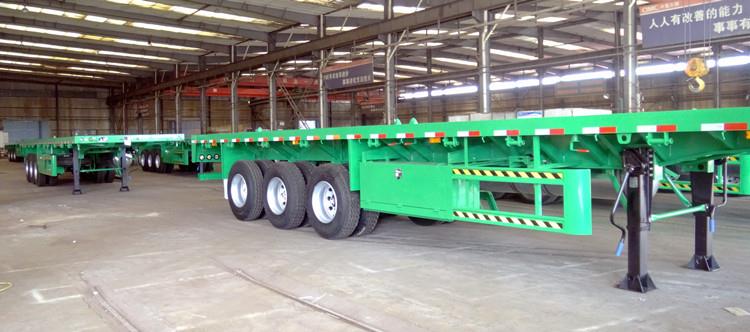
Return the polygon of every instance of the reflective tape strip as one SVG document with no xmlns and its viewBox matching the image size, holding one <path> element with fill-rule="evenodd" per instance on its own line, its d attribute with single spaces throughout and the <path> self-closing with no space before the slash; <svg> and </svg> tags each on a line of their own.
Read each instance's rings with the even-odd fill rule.
<svg viewBox="0 0 750 332">
<path fill-rule="evenodd" d="M 387 135 L 385 134 L 370 134 L 370 139 L 385 139 Z"/>
<path fill-rule="evenodd" d="M 564 135 L 565 132 L 563 128 L 542 128 L 538 129 L 535 129 L 534 134 L 535 132 L 535 135 L 545 136 L 550 135 Z"/>
<path fill-rule="evenodd" d="M 585 134 L 608 134 L 615 133 L 617 132 L 617 128 L 613 126 L 609 126 L 605 127 L 586 127 L 582 128 L 582 133 Z"/>
<path fill-rule="evenodd" d="M 196 140 L 192 140 L 191 143 L 194 144 L 198 143 L 198 141 Z"/>
<path fill-rule="evenodd" d="M 643 133 L 664 132 L 673 132 L 677 130 L 676 125 L 670 125 L 672 124 L 668 125 L 641 125 L 637 126 L 636 131 L 639 133 Z"/>
<path fill-rule="evenodd" d="M 292 136 L 288 137 L 288 140 L 291 141 L 299 141 L 300 139 L 300 137 L 298 136 Z"/>
<path fill-rule="evenodd" d="M 216 140 L 212 140 L 214 139 L 210 140 L 211 145 L 212 144 L 215 144 L 216 142 Z"/>
<path fill-rule="evenodd" d="M 220 139 L 220 143 L 226 143 L 229 141 L 226 139 Z"/>
<path fill-rule="evenodd" d="M 520 131 L 518 130 L 494 130 L 493 132 L 493 136 L 518 136 L 520 133 Z"/>
<path fill-rule="evenodd" d="M 336 140 L 340 139 L 340 135 L 326 135 L 326 140 Z"/>
<path fill-rule="evenodd" d="M 487 177 L 500 177 L 523 178 L 548 179 L 563 179 L 563 173 L 559 172 L 524 171 L 498 170 L 465 169 L 454 168 L 451 173 L 458 175 L 480 176 Z"/>
<path fill-rule="evenodd" d="M 454 216 L 466 219 L 472 219 L 484 221 L 489 221 L 508 224 L 512 224 L 544 228 L 557 229 L 563 229 L 563 224 L 558 222 L 516 217 L 510 217 L 463 211 L 454 211 Z"/>
<path fill-rule="evenodd" d="M 244 142 L 253 142 L 253 138 L 246 138 L 245 137 Z"/>
<path fill-rule="evenodd" d="M 445 133 L 443 132 L 425 132 L 424 136 L 428 138 L 438 138 L 445 137 Z"/>
<path fill-rule="evenodd" d="M 283 137 L 273 137 L 273 140 L 274 142 L 283 141 Z"/>
<path fill-rule="evenodd" d="M 348 134 L 346 135 L 347 139 L 360 139 L 362 137 L 361 134 Z"/>
<path fill-rule="evenodd" d="M 307 135 L 306 140 L 310 141 L 314 140 L 318 140 L 320 139 L 319 136 L 308 136 Z"/>
<path fill-rule="evenodd" d="M 401 139 L 410 138 L 414 138 L 414 134 L 412 133 L 397 133 L 396 138 Z"/>
<path fill-rule="evenodd" d="M 268 140 L 268 138 L 266 137 L 262 137 L 258 138 L 258 141 L 261 142 L 267 142 Z"/>
<path fill-rule="evenodd" d="M 748 130 L 748 126 L 747 123 L 708 123 L 706 124 L 701 124 L 701 131 L 737 131 Z"/>
<path fill-rule="evenodd" d="M 468 131 L 458 131 L 457 134 L 458 137 L 475 137 L 480 136 L 480 131 L 475 130 L 472 130 Z"/>
</svg>

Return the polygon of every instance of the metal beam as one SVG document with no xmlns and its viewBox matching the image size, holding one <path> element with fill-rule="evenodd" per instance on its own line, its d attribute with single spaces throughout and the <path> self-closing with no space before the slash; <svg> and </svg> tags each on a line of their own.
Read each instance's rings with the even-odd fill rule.
<svg viewBox="0 0 750 332">
<path fill-rule="evenodd" d="M 182 91 L 183 85 L 178 85 L 175 90 L 175 133 L 182 133 Z M 175 63 L 175 78 L 179 78 L 180 74 L 180 65 Z"/>
<path fill-rule="evenodd" d="M 36 6 L 96 15 L 105 17 L 147 23 L 187 28 L 214 32 L 245 37 L 257 40 L 266 41 L 266 33 L 261 31 L 230 26 L 218 24 L 213 24 L 201 22 L 195 22 L 183 20 L 176 20 L 165 18 L 155 15 L 140 14 L 127 11 L 114 11 L 110 9 L 93 6 L 89 6 L 68 2 L 56 0 L 12 0 L 7 2 L 25 5 L 34 5 Z"/>
<path fill-rule="evenodd" d="M 397 90 L 395 73 L 396 75 L 396 56 L 397 50 L 394 44 L 396 41 L 395 36 L 393 32 L 388 32 L 386 36 L 385 69 L 385 120 L 385 124 L 392 124 L 398 116 L 397 109 Z M 393 5 L 393 0 L 384 0 L 384 20 L 386 23 L 394 18 Z"/>
<path fill-rule="evenodd" d="M 231 126 L 231 132 L 238 132 L 239 124 L 239 115 L 238 111 L 239 103 L 238 92 L 237 94 L 239 72 L 231 72 L 230 85 L 230 104 Z M 233 45 L 230 48 L 230 61 L 233 63 L 237 61 L 237 46 Z"/>
<path fill-rule="evenodd" d="M 115 66 L 111 66 L 89 62 L 68 61 L 53 59 L 43 59 L 26 56 L 0 55 L 0 56 L 13 58 L 31 62 L 47 61 L 51 63 L 56 63 L 85 66 L 101 66 L 109 68 L 133 71 L 145 71 L 150 72 L 155 69 L 166 70 L 170 70 L 172 65 L 161 62 L 150 62 L 147 60 L 136 60 L 120 58 L 116 58 L 107 55 L 89 54 L 80 57 L 76 52 L 74 57 L 72 53 L 49 51 L 44 49 L 16 47 L 17 46 L 2 45 L 2 51 L 20 53 L 27 55 L 38 55 L 62 58 L 69 58 L 84 61 L 107 62 L 114 62 L 133 65 L 146 66 L 149 68 L 131 68 Z"/>
<path fill-rule="evenodd" d="M 79 39 L 27 36 L 16 34 L 0 33 L 0 39 L 50 44 L 61 46 L 81 48 L 99 51 L 124 53 L 134 55 L 131 57 L 123 57 L 107 54 L 113 58 L 136 59 L 141 61 L 148 60 L 135 55 L 145 55 L 150 56 L 165 57 L 180 61 L 193 63 L 197 61 L 197 56 L 195 56 L 159 50 L 147 51 L 141 49 L 113 46 L 110 44 L 104 44 L 83 39 Z M 58 50 L 67 54 L 86 55 L 84 56 L 94 55 L 93 53 Z M 17 47 L 39 50 L 48 50 L 47 48 L 19 45 L 14 45 Z M 161 61 L 161 63 L 174 63 L 174 61 Z"/>
<path fill-rule="evenodd" d="M 257 67 L 265 64 L 288 59 L 322 49 L 326 49 L 374 39 L 379 35 L 401 31 L 407 29 L 415 29 L 431 25 L 439 21 L 443 22 L 468 17 L 475 10 L 499 8 L 514 2 L 513 0 L 460 0 L 440 6 L 431 7 L 422 11 L 400 16 L 384 22 L 364 26 L 357 29 L 332 35 L 325 38 L 286 48 L 263 55 L 247 59 L 233 64 L 221 66 L 154 86 L 137 89 L 131 92 L 126 96 L 117 96 L 116 99 L 146 94 L 155 90 L 164 89 L 191 82 L 216 77 L 234 71 Z M 526 2 L 531 0 L 520 0 Z"/>
<path fill-rule="evenodd" d="M 38 84 L 53 85 L 58 84 L 62 86 L 74 86 L 92 88 L 119 88 L 121 83 L 113 81 L 106 81 L 86 79 L 61 78 L 56 76 L 25 74 L 15 74 L 3 72 L 0 76 L 0 81 L 13 82 L 33 83 Z"/>
<path fill-rule="evenodd" d="M 278 104 L 277 97 L 276 72 L 278 66 L 274 63 L 267 65 L 268 80 L 269 98 L 269 130 L 277 130 L 277 108 Z M 273 52 L 276 48 L 276 42 L 277 34 L 269 34 L 268 39 L 268 53 Z"/>
<path fill-rule="evenodd" d="M 162 116 L 160 91 L 154 91 L 154 108 L 155 134 L 161 134 L 163 129 L 162 124 L 161 118 Z M 159 71 L 154 71 L 154 82 L 155 84 L 159 82 Z"/>
<path fill-rule="evenodd" d="M 208 51 L 219 52 L 225 51 L 225 45 L 181 39 L 161 37 L 152 35 L 148 30 L 142 29 L 143 33 L 134 32 L 140 29 L 130 28 L 131 32 L 126 32 L 114 30 L 105 30 L 94 28 L 91 26 L 73 25 L 56 22 L 57 16 L 40 14 L 30 20 L 28 15 L 20 12 L 10 16 L 0 11 L 0 23 L 16 24 L 25 26 L 59 31 L 80 33 L 105 37 L 128 39 L 146 42 L 160 43 L 180 46 L 197 48 Z M 197 51 L 186 51 L 174 50 L 177 52 L 188 54 L 195 54 Z M 133 45 L 131 46 L 146 50 L 151 49 L 141 46 Z M 81 23 L 88 21 L 82 21 Z"/>
<path fill-rule="evenodd" d="M 207 131 L 207 119 L 208 103 L 206 89 L 205 82 L 204 80 L 200 87 L 200 109 L 199 113 L 200 123 L 200 133 L 204 135 Z M 200 70 L 206 70 L 206 65 L 205 56 L 200 56 L 198 65 Z"/>
</svg>

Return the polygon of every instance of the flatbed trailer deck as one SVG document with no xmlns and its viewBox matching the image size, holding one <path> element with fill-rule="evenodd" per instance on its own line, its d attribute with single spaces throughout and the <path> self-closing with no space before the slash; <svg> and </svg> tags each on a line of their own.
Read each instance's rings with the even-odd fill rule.
<svg viewBox="0 0 750 332">
<path fill-rule="evenodd" d="M 175 142 L 184 140 L 184 134 L 165 134 L 161 135 L 118 135 L 76 136 L 30 140 L 19 142 L 17 155 L 23 157 L 27 180 L 31 183 L 41 186 L 57 185 L 58 176 L 68 171 L 73 172 L 73 194 L 81 194 L 80 180 L 82 174 L 94 174 L 96 182 L 113 182 L 115 175 L 119 174 L 121 179 L 120 191 L 129 191 L 127 170 L 128 164 L 128 151 L 143 145 L 158 142 Z"/>
<path fill-rule="evenodd" d="M 592 173 L 605 174 L 613 179 L 618 196 L 613 211 L 623 202 L 627 210 L 627 226 L 617 225 L 614 212 L 610 222 L 622 232 L 617 248 L 618 255 L 627 240 L 628 272 L 619 287 L 643 292 L 656 288 L 648 273 L 646 261 L 648 234 L 654 222 L 676 215 L 695 214 L 695 252 L 688 266 L 709 271 L 719 268 L 712 249 L 715 210 L 723 205 L 714 201 L 713 186 L 715 169 L 727 167 L 726 157 L 750 152 L 749 128 L 750 107 L 701 110 L 653 112 L 562 118 L 548 118 L 419 124 L 414 121 L 408 124 L 200 135 L 192 138 L 194 162 L 219 161 L 223 166 L 220 173 L 205 175 L 201 179 L 221 178 L 225 184 L 224 194 L 235 217 L 241 220 L 257 220 L 263 213 L 277 228 L 290 229 L 309 222 L 324 238 L 342 238 L 371 231 L 377 222 L 377 213 L 403 214 L 420 224 L 460 221 L 574 235 L 590 235 L 592 231 L 590 190 Z M 652 199 L 665 166 L 678 165 L 690 174 L 692 199 L 680 196 L 686 208 L 658 213 L 652 208 Z M 500 182 L 533 185 L 535 194 L 532 212 L 507 211 L 479 186 L 484 182 Z M 544 211 L 542 196 L 544 186 L 560 186 L 563 197 L 563 215 L 550 215 Z"/>
</svg>

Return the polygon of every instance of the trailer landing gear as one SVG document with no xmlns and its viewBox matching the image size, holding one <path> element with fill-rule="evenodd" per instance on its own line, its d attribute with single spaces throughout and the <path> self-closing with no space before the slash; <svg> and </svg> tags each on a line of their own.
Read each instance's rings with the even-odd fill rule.
<svg viewBox="0 0 750 332">
<path fill-rule="evenodd" d="M 656 287 L 648 272 L 647 260 L 648 244 L 648 236 L 651 226 L 650 220 L 652 199 L 653 159 L 653 151 L 645 148 L 636 148 L 623 151 L 623 162 L 625 169 L 630 171 L 630 176 L 627 182 L 620 185 L 626 186 L 625 193 L 627 200 L 627 227 L 628 269 L 625 278 L 616 286 L 619 288 L 644 293 L 657 288 Z"/>
<path fill-rule="evenodd" d="M 686 267 L 697 270 L 712 271 L 718 270 L 720 267 L 716 259 L 713 254 L 713 235 L 715 226 L 714 213 L 715 209 L 713 189 L 714 173 L 704 172 L 691 172 L 690 175 L 692 194 L 692 201 L 693 205 L 705 204 L 709 206 L 709 212 L 700 212 L 694 213 L 695 219 L 695 239 L 694 254 Z M 724 202 L 721 204 L 726 204 L 726 174 L 724 180 Z M 722 164 L 726 169 L 726 160 Z"/>
</svg>

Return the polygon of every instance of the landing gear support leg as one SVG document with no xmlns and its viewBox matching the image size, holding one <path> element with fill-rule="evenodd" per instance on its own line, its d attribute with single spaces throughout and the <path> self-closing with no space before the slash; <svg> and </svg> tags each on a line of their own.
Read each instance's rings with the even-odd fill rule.
<svg viewBox="0 0 750 332">
<path fill-rule="evenodd" d="M 652 197 L 653 159 L 653 153 L 649 148 L 627 149 L 623 153 L 623 162 L 626 169 L 631 169 L 631 175 L 627 183 L 623 183 L 628 203 L 627 210 L 627 228 L 628 270 L 625 278 L 616 286 L 619 288 L 644 293 L 657 288 L 656 287 L 648 272 L 647 262 L 648 244 L 648 235 L 651 225 L 650 221 Z"/>
<path fill-rule="evenodd" d="M 75 195 L 81 195 L 82 193 L 80 185 L 80 172 L 81 162 L 79 158 L 79 153 L 78 149 L 75 145 L 73 148 L 73 178 L 74 182 L 73 186 L 74 186 L 72 194 Z"/>
<path fill-rule="evenodd" d="M 129 177 L 126 156 L 126 149 L 124 146 L 120 148 L 120 163 L 119 167 L 121 168 L 121 183 L 120 192 L 127 192 L 130 190 L 128 184 Z"/>
<path fill-rule="evenodd" d="M 719 269 L 719 265 L 713 254 L 713 240 L 714 222 L 712 213 L 704 212 L 694 213 L 695 219 L 695 248 L 694 254 L 687 267 L 691 269 L 709 271 L 714 271 Z M 714 173 L 702 172 L 691 172 L 690 176 L 692 192 L 692 205 L 707 204 L 713 211 L 714 207 L 714 196 L 713 191 Z"/>
</svg>

